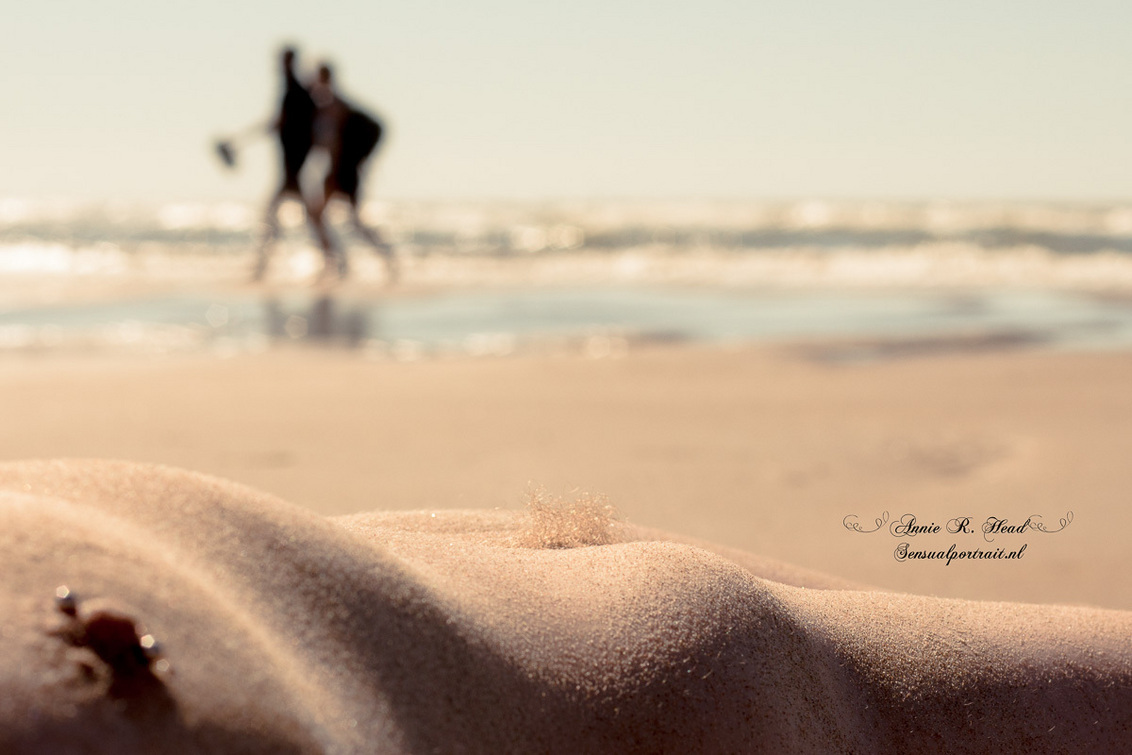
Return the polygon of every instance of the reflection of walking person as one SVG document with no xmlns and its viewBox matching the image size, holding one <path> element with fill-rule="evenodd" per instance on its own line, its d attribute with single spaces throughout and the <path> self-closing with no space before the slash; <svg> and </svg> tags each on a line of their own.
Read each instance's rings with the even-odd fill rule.
<svg viewBox="0 0 1132 755">
<path fill-rule="evenodd" d="M 283 174 L 281 185 L 271 199 L 266 212 L 264 231 L 258 249 L 258 257 L 253 275 L 255 280 L 260 280 L 266 272 L 272 246 L 279 236 L 278 212 L 283 202 L 290 198 L 297 199 L 302 202 L 328 264 L 335 255 L 319 211 L 314 211 L 304 196 L 300 184 L 300 172 L 312 147 L 313 126 L 316 108 L 310 93 L 299 81 L 294 71 L 296 54 L 293 48 L 284 48 L 281 59 L 284 77 L 284 93 L 278 117 L 273 125 L 278 137 L 282 152 Z"/>
<path fill-rule="evenodd" d="M 329 159 L 329 167 L 323 185 L 323 195 L 320 202 L 312 204 L 313 217 L 318 228 L 325 228 L 325 209 L 335 197 L 344 198 L 348 204 L 351 223 L 355 231 L 373 247 L 384 259 L 389 280 L 394 282 L 397 277 L 397 266 L 393 248 L 383 239 L 378 231 L 365 225 L 360 217 L 359 198 L 364 166 L 382 138 L 382 126 L 376 119 L 343 100 L 336 92 L 331 67 L 323 63 L 311 91 L 316 107 L 313 132 L 315 144 L 326 149 Z M 344 277 L 348 270 L 345 249 L 338 249 L 338 273 Z"/>
</svg>

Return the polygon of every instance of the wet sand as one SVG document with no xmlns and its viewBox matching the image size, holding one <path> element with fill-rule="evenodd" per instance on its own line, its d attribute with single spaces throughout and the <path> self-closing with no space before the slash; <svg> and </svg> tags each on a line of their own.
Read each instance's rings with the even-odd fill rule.
<svg viewBox="0 0 1132 755">
<path fill-rule="evenodd" d="M 0 458 L 102 457 L 172 465 L 226 478 L 249 488 L 192 473 L 116 464 L 11 464 L 0 469 L 4 612 L 0 721 L 7 749 L 73 744 L 76 751 L 122 748 L 277 751 L 428 751 L 464 745 L 471 751 L 865 751 L 897 745 L 917 751 L 1119 751 L 1132 713 L 1132 591 L 1127 550 L 1132 356 L 1123 354 L 963 353 L 854 365 L 814 362 L 797 350 L 657 348 L 614 359 L 532 357 L 393 363 L 327 351 L 284 352 L 223 360 L 12 360 L 0 366 Z M 893 535 L 889 527 L 911 512 L 921 525 L 968 517 L 974 530 L 992 515 L 1015 525 L 1038 514 L 1050 532 Z M 965 549 L 1026 548 L 1015 560 L 897 562 L 893 549 L 943 550 L 956 541 Z M 143 659 L 129 648 L 146 632 L 161 641 L 161 655 Z M 52 597 L 61 583 L 78 595 L 75 618 L 60 611 Z M 870 530 L 884 511 L 889 518 L 876 533 L 851 531 L 846 516 Z"/>
</svg>

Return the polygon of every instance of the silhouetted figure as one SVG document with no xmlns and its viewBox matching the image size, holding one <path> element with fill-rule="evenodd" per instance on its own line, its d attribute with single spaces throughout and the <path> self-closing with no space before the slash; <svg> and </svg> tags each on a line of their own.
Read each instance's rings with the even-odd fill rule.
<svg viewBox="0 0 1132 755">
<path fill-rule="evenodd" d="M 258 249 L 258 258 L 253 276 L 255 280 L 260 280 L 265 274 L 272 246 L 279 236 L 278 211 L 285 200 L 294 199 L 302 202 L 314 233 L 323 251 L 327 264 L 336 256 L 322 220 L 321 211 L 316 210 L 303 194 L 300 182 L 300 174 L 313 145 L 313 131 L 316 107 L 310 92 L 301 83 L 295 73 L 296 51 L 289 47 L 282 50 L 281 61 L 284 78 L 284 92 L 278 117 L 273 125 L 281 147 L 283 174 L 281 185 L 269 202 L 266 213 L 264 233 Z"/>
<path fill-rule="evenodd" d="M 378 231 L 365 225 L 360 218 L 359 205 L 362 172 L 365 164 L 382 137 L 382 126 L 378 121 L 342 99 L 335 90 L 332 71 L 329 65 L 324 64 L 319 67 L 317 79 L 311 91 L 317 108 L 314 123 L 315 144 L 326 149 L 330 164 L 324 182 L 321 203 L 316 206 L 315 214 L 320 224 L 324 222 L 324 211 L 329 202 L 337 196 L 347 199 L 352 227 L 384 258 L 390 281 L 397 278 L 397 266 L 392 246 L 383 239 Z M 344 250 L 339 250 L 337 258 L 339 274 L 344 277 L 348 269 Z"/>
</svg>

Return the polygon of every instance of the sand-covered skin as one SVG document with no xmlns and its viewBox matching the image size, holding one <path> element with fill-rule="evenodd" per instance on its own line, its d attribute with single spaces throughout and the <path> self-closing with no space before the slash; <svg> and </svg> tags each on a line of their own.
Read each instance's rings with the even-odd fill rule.
<svg viewBox="0 0 1132 755">
<path fill-rule="evenodd" d="M 247 488 L 189 472 L 110 462 L 27 462 L 0 467 L 0 608 L 7 619 L 0 627 L 0 751 L 523 752 L 868 752 L 897 747 L 919 752 L 1115 752 L 1129 749 L 1132 707 L 1132 613 L 1084 608 L 947 600 L 868 590 L 814 589 L 821 577 L 777 563 L 771 581 L 757 566 L 601 518 L 604 509 L 587 504 L 571 539 L 569 522 L 500 511 L 375 512 L 330 520 Z M 75 592 L 79 620 L 109 605 L 160 640 L 165 666 L 129 672 L 59 631 L 70 619 L 55 605 L 56 588 L 64 583 Z"/>
</svg>

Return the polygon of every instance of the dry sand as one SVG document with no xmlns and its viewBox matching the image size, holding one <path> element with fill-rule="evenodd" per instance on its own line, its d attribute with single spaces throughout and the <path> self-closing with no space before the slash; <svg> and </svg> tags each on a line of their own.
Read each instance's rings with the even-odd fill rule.
<svg viewBox="0 0 1132 755">
<path fill-rule="evenodd" d="M 86 457 L 167 464 L 236 480 L 326 515 L 390 509 L 520 508 L 531 484 L 564 494 L 576 488 L 606 495 L 630 522 L 719 543 L 885 588 L 949 597 L 1077 604 L 1132 610 L 1132 580 L 1113 576 L 1132 573 L 1125 535 L 1132 530 L 1132 463 L 1132 355 L 1028 352 L 940 356 L 839 367 L 805 360 L 790 351 L 673 348 L 634 352 L 625 359 L 513 358 L 402 363 L 368 362 L 353 354 L 317 350 L 236 358 L 111 361 L 13 360 L 0 364 L 0 459 Z M 980 523 L 992 515 L 1019 522 L 1036 513 L 1052 528 L 1071 510 L 1075 521 L 1057 534 L 998 538 L 996 543 L 1029 543 L 1019 562 L 896 563 L 896 538 L 848 532 L 841 523 L 851 513 L 868 525 L 886 510 L 892 521 L 907 513 L 940 525 L 959 515 Z M 914 542 L 943 548 L 957 540 L 942 532 Z M 978 535 L 958 542 L 990 547 Z"/>
<path fill-rule="evenodd" d="M 93 456 L 172 464 L 237 480 L 280 497 L 192 473 L 108 463 L 17 463 L 0 468 L 0 608 L 9 618 L 0 628 L 0 751 L 605 751 L 841 751 L 1054 752 L 1132 750 L 1132 598 L 1127 551 L 1132 355 L 1035 353 L 960 355 L 838 367 L 768 350 L 658 349 L 611 361 L 545 357 L 392 364 L 327 352 L 282 353 L 220 361 L 13 361 L 0 366 L 0 459 Z M 846 530 L 842 519 L 916 514 L 921 522 L 1041 515 L 1052 530 L 1070 509 L 1074 520 L 1061 532 L 998 536 L 1028 546 L 1016 561 L 896 563 L 888 527 L 869 535 Z M 562 493 L 578 486 L 608 496 L 625 521 L 614 520 L 598 497 L 571 507 L 520 508 L 532 482 Z M 75 618 L 61 612 L 52 599 L 61 583 L 78 596 Z M 919 534 L 913 547 L 948 547 L 956 535 Z M 141 656 L 137 638 L 148 632 L 161 641 L 161 656 Z M 990 548 L 977 533 L 965 545 Z"/>
</svg>

